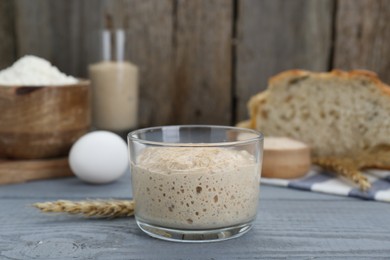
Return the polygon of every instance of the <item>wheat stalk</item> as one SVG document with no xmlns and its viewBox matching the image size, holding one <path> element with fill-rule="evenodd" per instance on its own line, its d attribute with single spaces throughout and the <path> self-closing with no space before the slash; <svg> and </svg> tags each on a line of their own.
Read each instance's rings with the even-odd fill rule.
<svg viewBox="0 0 390 260">
<path fill-rule="evenodd" d="M 363 174 L 359 169 L 356 162 L 349 158 L 327 157 L 320 157 L 316 158 L 313 158 L 312 161 L 323 168 L 331 171 L 338 175 L 345 177 L 347 179 L 352 181 L 358 185 L 362 191 L 366 191 L 370 189 L 371 185 L 367 178 Z"/>
<path fill-rule="evenodd" d="M 36 203 L 32 205 L 37 208 L 43 212 L 58 213 L 81 214 L 87 217 L 104 217 L 108 218 L 127 217 L 131 217 L 134 213 L 134 205 L 135 205 L 133 200 L 88 200 L 80 201 L 58 200 L 59 201 Z"/>
</svg>

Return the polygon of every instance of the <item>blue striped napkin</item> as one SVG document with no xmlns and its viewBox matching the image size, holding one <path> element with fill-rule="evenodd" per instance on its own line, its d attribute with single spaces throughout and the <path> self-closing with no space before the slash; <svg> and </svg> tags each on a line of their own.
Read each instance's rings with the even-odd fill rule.
<svg viewBox="0 0 390 260">
<path fill-rule="evenodd" d="M 386 202 L 390 202 L 390 171 L 372 169 L 363 171 L 365 175 L 371 183 L 371 189 L 365 192 L 361 191 L 354 183 L 342 177 L 335 175 L 316 166 L 313 166 L 305 176 L 297 179 L 285 179 L 261 178 L 261 183 L 277 186 L 282 186 L 297 189 L 325 193 L 358 198 L 368 200 L 373 200 Z"/>
</svg>

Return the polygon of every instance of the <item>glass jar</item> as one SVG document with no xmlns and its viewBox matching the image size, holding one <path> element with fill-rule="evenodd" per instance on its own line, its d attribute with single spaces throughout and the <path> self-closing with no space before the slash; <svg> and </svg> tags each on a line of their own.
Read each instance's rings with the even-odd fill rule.
<svg viewBox="0 0 390 260">
<path fill-rule="evenodd" d="M 263 137 L 258 131 L 234 127 L 212 126 L 165 126 L 142 129 L 132 132 L 128 136 L 128 141 L 130 156 L 133 195 L 135 202 L 135 216 L 138 226 L 145 232 L 154 237 L 167 240 L 184 242 L 189 241 L 198 242 L 224 240 L 242 235 L 251 228 L 257 212 L 259 196 L 263 141 Z"/>
<path fill-rule="evenodd" d="M 114 132 L 121 135 L 126 134 L 130 130 L 136 129 L 138 124 L 138 67 L 124 59 L 125 39 L 125 31 L 122 29 L 107 29 L 102 32 L 102 61 L 89 65 L 89 75 L 91 80 L 92 90 L 92 112 L 93 126 L 99 130 L 106 130 Z"/>
</svg>

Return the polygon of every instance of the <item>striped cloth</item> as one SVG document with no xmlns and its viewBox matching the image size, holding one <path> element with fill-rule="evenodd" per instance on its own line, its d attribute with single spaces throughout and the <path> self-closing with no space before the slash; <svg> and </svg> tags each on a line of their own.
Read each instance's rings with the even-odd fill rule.
<svg viewBox="0 0 390 260">
<path fill-rule="evenodd" d="M 309 172 L 302 178 L 288 180 L 284 179 L 261 178 L 261 183 L 277 186 L 282 186 L 297 189 L 325 193 L 358 198 L 368 200 L 372 200 L 390 202 L 390 171 L 376 170 L 368 170 L 364 171 L 365 176 L 368 178 L 371 184 L 371 189 L 365 192 L 361 191 L 357 186 L 348 180 L 330 173 L 314 165 Z"/>
</svg>

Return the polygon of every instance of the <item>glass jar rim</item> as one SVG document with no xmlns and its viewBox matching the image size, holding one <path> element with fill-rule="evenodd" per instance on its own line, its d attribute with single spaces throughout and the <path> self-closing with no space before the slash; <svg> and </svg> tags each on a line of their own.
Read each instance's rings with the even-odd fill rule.
<svg viewBox="0 0 390 260">
<path fill-rule="evenodd" d="M 161 146 L 184 147 L 210 147 L 227 146 L 242 145 L 247 144 L 258 141 L 262 141 L 264 139 L 264 135 L 260 132 L 255 130 L 246 128 L 229 126 L 213 125 L 168 125 L 166 126 L 159 126 L 143 128 L 135 130 L 129 133 L 127 137 L 129 141 L 136 141 L 143 144 L 148 145 Z M 232 130 L 237 131 L 243 133 L 249 133 L 254 135 L 254 137 L 248 138 L 243 140 L 229 141 L 214 142 L 202 143 L 185 143 L 165 142 L 153 141 L 135 137 L 140 134 L 156 130 L 160 130 L 165 129 L 190 128 L 211 128 L 223 130 Z"/>
</svg>

